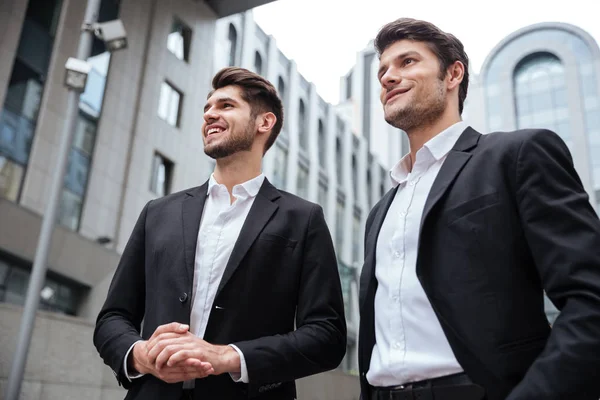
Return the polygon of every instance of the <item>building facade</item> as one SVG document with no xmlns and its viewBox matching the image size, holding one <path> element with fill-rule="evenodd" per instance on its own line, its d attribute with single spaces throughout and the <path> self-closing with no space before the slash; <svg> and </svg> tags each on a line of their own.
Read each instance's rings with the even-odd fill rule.
<svg viewBox="0 0 600 400">
<path fill-rule="evenodd" d="M 127 30 L 128 49 L 114 54 L 107 53 L 103 43 L 95 40 L 89 62 L 93 65 L 85 92 L 80 98 L 76 129 L 48 260 L 49 269 L 41 295 L 41 310 L 36 320 L 22 390 L 24 399 L 62 399 L 67 398 L 120 399 L 125 395 L 92 346 L 93 322 L 104 300 L 115 267 L 141 209 L 151 199 L 204 183 L 215 164 L 203 153 L 201 131 L 203 107 L 217 63 L 215 47 L 220 31 L 217 19 L 241 12 L 266 1 L 199 0 L 102 0 L 99 21 L 121 18 Z M 65 120 L 67 92 L 63 85 L 65 59 L 75 54 L 86 2 L 71 0 L 10 0 L 0 2 L 0 243 L 0 394 L 4 391 L 11 364 L 42 217 L 45 210 L 56 150 Z M 247 52 L 250 32 L 256 36 L 258 47 L 261 32 L 248 22 L 235 22 L 238 38 L 235 63 L 260 69 L 279 85 L 289 111 L 285 132 L 265 162 L 265 173 L 278 186 L 324 204 L 336 240 L 351 322 L 356 326 L 356 270 L 353 263 L 362 257 L 361 232 L 369 205 L 381 194 L 379 169 L 373 175 L 369 191 L 354 189 L 359 178 L 366 181 L 369 159 L 362 141 L 352 135 L 346 122 L 319 98 L 314 87 L 298 74 L 293 62 L 282 56 L 268 37 L 259 48 L 262 60 Z M 340 370 L 299 381 L 299 396 L 320 399 L 358 399 L 358 379 Z M 352 354 L 345 362 L 344 371 L 355 369 Z"/>
<path fill-rule="evenodd" d="M 383 110 L 380 100 L 381 87 L 377 77 L 377 73 L 379 66 L 379 60 L 372 40 L 366 47 L 357 53 L 356 63 L 347 74 L 340 79 L 340 103 L 335 107 L 351 121 L 351 129 L 358 136 L 364 139 L 370 151 L 378 162 L 385 167 L 386 171 L 392 168 L 409 149 L 407 137 L 403 131 L 393 127 L 385 122 Z"/>
<path fill-rule="evenodd" d="M 484 63 L 480 76 L 484 97 L 483 108 L 479 111 L 484 114 L 488 131 L 508 131 L 516 129 L 536 127 L 551 129 L 560 135 L 571 151 L 577 171 L 593 205 L 600 211 L 600 130 L 600 50 L 597 43 L 588 33 L 572 25 L 560 23 L 541 23 L 524 28 L 508 36 L 494 48 Z"/>
<path fill-rule="evenodd" d="M 316 87 L 299 74 L 294 61 L 289 59 L 278 48 L 274 37 L 265 34 L 253 19 L 252 11 L 219 19 L 217 25 L 214 72 L 228 65 L 239 65 L 262 75 L 275 84 L 284 103 L 285 113 L 284 127 L 277 141 L 265 156 L 264 173 L 277 187 L 296 194 L 322 206 L 335 244 L 344 294 L 348 327 L 348 350 L 340 370 L 352 374 L 357 374 L 358 299 L 358 279 L 364 255 L 363 242 L 366 219 L 371 208 L 388 189 L 390 183 L 386 170 L 369 149 L 368 141 L 356 132 L 351 118 L 336 107 L 327 103 L 318 95 Z"/>
</svg>

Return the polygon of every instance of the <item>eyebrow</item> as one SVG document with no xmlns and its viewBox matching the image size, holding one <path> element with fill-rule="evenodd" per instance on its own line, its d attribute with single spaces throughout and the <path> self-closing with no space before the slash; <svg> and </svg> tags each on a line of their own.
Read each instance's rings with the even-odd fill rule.
<svg viewBox="0 0 600 400">
<path fill-rule="evenodd" d="M 215 100 L 214 103 L 217 104 L 228 102 L 238 104 L 238 102 L 234 99 L 230 97 L 220 97 Z M 204 107 L 204 112 L 206 112 L 211 105 L 210 102 L 207 102 Z"/>
<path fill-rule="evenodd" d="M 394 58 L 394 61 L 401 61 L 409 57 L 411 57 L 420 56 L 420 55 L 417 51 L 411 50 L 400 54 Z M 389 67 L 385 64 L 378 69 L 377 78 L 381 78 L 383 72 Z"/>
</svg>

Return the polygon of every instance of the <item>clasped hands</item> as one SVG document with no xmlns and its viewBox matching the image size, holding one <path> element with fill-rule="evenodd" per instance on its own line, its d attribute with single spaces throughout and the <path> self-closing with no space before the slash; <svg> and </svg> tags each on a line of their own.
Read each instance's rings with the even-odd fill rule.
<svg viewBox="0 0 600 400">
<path fill-rule="evenodd" d="M 213 345 L 189 332 L 189 325 L 174 322 L 159 326 L 148 340 L 136 343 L 130 354 L 129 366 L 141 374 L 151 374 L 168 383 L 182 382 L 186 380 L 204 378 L 210 375 L 218 375 L 224 373 L 240 373 L 240 359 L 236 350 L 230 346 Z"/>
</svg>

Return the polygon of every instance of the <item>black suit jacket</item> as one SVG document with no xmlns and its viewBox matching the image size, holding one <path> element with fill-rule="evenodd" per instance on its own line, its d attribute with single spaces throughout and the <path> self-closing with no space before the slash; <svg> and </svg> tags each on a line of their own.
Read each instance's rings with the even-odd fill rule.
<svg viewBox="0 0 600 400">
<path fill-rule="evenodd" d="M 295 379 L 336 368 L 346 352 L 346 328 L 340 280 L 333 246 L 321 207 L 288 193 L 275 189 L 266 179 L 252 206 L 238 238 L 218 288 L 204 338 L 212 344 L 235 344 L 243 353 L 247 366 L 250 384 L 236 383 L 226 374 L 196 380 L 196 390 L 203 400 L 255 398 L 262 399 L 295 399 Z M 129 382 L 122 369 L 126 352 L 135 341 L 141 338 L 148 339 L 158 326 L 175 321 L 189 324 L 196 244 L 208 183 L 201 186 L 149 202 L 142 211 L 124 251 L 110 287 L 106 301 L 98 317 L 94 337 L 94 343 L 105 363 L 111 367 L 120 383 L 130 390 L 127 399 L 180 399 L 182 384 L 168 384 L 150 375 Z"/>
<path fill-rule="evenodd" d="M 472 379 L 485 388 L 489 400 L 554 399 L 597 400 L 600 396 L 600 223 L 583 188 L 565 144 L 555 133 L 545 130 L 530 130 L 482 135 L 467 127 L 447 157 L 431 189 L 422 217 L 416 272 L 458 361 Z M 365 260 L 360 287 L 359 365 L 363 398 L 369 400 L 366 377 L 375 340 L 374 315 L 376 248 L 380 228 L 398 188 L 389 191 L 373 209 L 367 220 L 365 240 Z M 561 311 L 551 330 L 544 312 L 543 290 Z"/>
</svg>

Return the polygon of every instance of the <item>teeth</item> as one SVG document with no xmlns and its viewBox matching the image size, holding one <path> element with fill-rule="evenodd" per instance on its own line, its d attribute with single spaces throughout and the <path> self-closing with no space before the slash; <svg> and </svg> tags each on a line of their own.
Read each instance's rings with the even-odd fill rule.
<svg viewBox="0 0 600 400">
<path fill-rule="evenodd" d="M 207 134 L 219 133 L 220 132 L 224 129 L 221 128 L 212 128 L 208 130 Z"/>
</svg>

